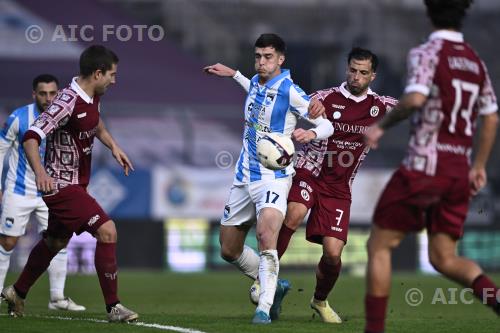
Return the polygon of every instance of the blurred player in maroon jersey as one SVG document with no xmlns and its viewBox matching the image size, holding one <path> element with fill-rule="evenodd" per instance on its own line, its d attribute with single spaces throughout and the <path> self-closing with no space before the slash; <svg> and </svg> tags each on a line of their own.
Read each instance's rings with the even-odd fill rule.
<svg viewBox="0 0 500 333">
<path fill-rule="evenodd" d="M 288 198 L 287 214 L 278 239 L 278 256 L 281 257 L 285 251 L 293 234 L 303 221 L 309 209 L 311 211 L 307 225 L 307 240 L 323 245 L 323 254 L 316 270 L 316 289 L 310 305 L 319 314 L 323 321 L 330 323 L 340 323 L 341 319 L 333 310 L 326 300 L 328 295 L 335 285 L 341 269 L 341 254 L 347 239 L 351 200 L 351 186 L 358 169 L 369 150 L 364 141 L 364 132 L 372 125 L 378 121 L 397 103 L 395 99 L 378 95 L 369 88 L 370 83 L 375 79 L 378 62 L 377 56 L 368 50 L 354 47 L 347 57 L 346 81 L 339 86 L 315 92 L 312 96 L 320 100 L 324 105 L 327 117 L 333 123 L 335 132 L 328 140 L 314 141 L 304 146 L 295 165 L 296 172 Z"/>
<path fill-rule="evenodd" d="M 374 224 L 368 244 L 367 293 L 365 300 L 366 322 L 365 333 L 383 332 L 391 278 L 391 252 L 400 242 L 408 232 L 418 231 L 426 227 L 429 235 L 429 259 L 435 269 L 452 280 L 472 289 L 475 295 L 498 313 L 497 287 L 482 271 L 476 263 L 457 255 L 457 242 L 462 236 L 470 198 L 485 186 L 487 179 L 485 167 L 495 139 L 498 120 L 496 99 L 485 65 L 471 47 L 464 42 L 460 27 L 472 0 L 425 0 L 428 15 L 435 29 L 427 42 L 411 50 L 408 59 L 409 75 L 405 92 L 397 107 L 379 123 L 371 128 L 366 134 L 367 144 L 375 149 L 384 131 L 413 113 L 411 124 L 412 128 L 407 155 L 399 169 L 395 172 L 380 198 L 374 213 Z M 474 162 L 470 166 L 470 159 L 477 115 L 482 117 L 482 126 Z"/>
<path fill-rule="evenodd" d="M 43 193 L 43 199 L 49 209 L 48 227 L 42 240 L 32 249 L 26 266 L 14 285 L 3 288 L 2 297 L 8 302 L 10 315 L 22 317 L 24 310 L 24 300 L 32 286 L 47 268 L 55 254 L 65 247 L 74 233 L 90 232 L 97 240 L 95 255 L 95 266 L 106 305 L 108 320 L 112 322 L 127 322 L 138 319 L 138 314 L 121 305 L 117 292 L 117 273 L 116 250 L 117 233 L 114 223 L 87 191 L 90 176 L 93 141 L 96 136 L 109 149 L 117 161 L 124 169 L 126 176 L 133 167 L 127 156 L 116 143 L 100 118 L 100 98 L 110 86 L 116 82 L 116 77 L 118 58 L 112 51 L 102 46 L 94 45 L 84 50 L 80 58 L 80 75 L 74 78 L 69 86 L 60 92 L 46 111 L 39 116 L 23 137 L 23 144 L 28 160 L 35 174 L 37 189 Z M 39 153 L 39 144 L 46 137 L 46 149 L 45 166 L 42 165 Z"/>
</svg>

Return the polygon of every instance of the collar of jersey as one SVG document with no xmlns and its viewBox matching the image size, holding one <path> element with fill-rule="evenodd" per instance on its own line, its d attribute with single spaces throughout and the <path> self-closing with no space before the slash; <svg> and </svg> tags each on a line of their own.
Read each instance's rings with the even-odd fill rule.
<svg viewBox="0 0 500 333">
<path fill-rule="evenodd" d="M 350 93 L 346 88 L 346 82 L 344 82 L 340 85 L 339 89 L 343 96 L 348 99 L 352 99 L 354 101 L 358 103 L 364 101 L 367 97 L 369 95 L 373 95 L 374 93 L 369 87 L 367 93 L 367 94 L 360 96 L 356 96 Z"/>
<path fill-rule="evenodd" d="M 84 90 L 80 87 L 76 81 L 77 77 L 72 78 L 71 87 L 74 91 L 76 91 L 79 96 L 88 104 L 92 104 L 93 102 L 93 96 L 91 99 Z"/>
<path fill-rule="evenodd" d="M 462 33 L 457 31 L 445 30 L 437 30 L 430 34 L 429 39 L 430 40 L 438 39 L 442 39 L 447 40 L 453 42 L 457 42 L 459 43 L 464 42 L 464 38 Z"/>
<path fill-rule="evenodd" d="M 290 70 L 286 69 L 282 69 L 280 74 L 269 81 L 265 84 L 265 87 L 269 89 L 279 81 L 285 78 L 289 78 L 291 81 Z"/>
</svg>

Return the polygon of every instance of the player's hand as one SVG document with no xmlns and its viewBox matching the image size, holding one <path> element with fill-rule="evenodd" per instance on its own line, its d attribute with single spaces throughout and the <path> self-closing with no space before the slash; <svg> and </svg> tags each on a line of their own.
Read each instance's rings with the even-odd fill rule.
<svg viewBox="0 0 500 333">
<path fill-rule="evenodd" d="M 474 196 L 487 184 L 487 175 L 486 171 L 484 167 L 472 167 L 469 173 L 469 177 L 470 193 L 473 197 Z"/>
<path fill-rule="evenodd" d="M 292 135 L 293 139 L 300 143 L 304 143 L 302 144 L 308 143 L 313 140 L 316 139 L 316 134 L 314 131 L 310 130 L 305 130 L 301 128 L 295 129 Z"/>
<path fill-rule="evenodd" d="M 308 109 L 309 118 L 311 119 L 315 119 L 325 114 L 325 109 L 323 105 L 320 101 L 315 98 L 311 98 L 310 103 Z"/>
<path fill-rule="evenodd" d="M 130 171 L 134 171 L 134 168 L 128 157 L 122 150 L 120 147 L 116 146 L 112 151 L 113 156 L 124 170 L 125 175 L 128 176 Z"/>
<path fill-rule="evenodd" d="M 236 71 L 222 64 L 218 63 L 216 64 L 204 67 L 203 69 L 207 74 L 211 74 L 216 75 L 220 77 L 233 77 L 236 73 Z"/>
<path fill-rule="evenodd" d="M 384 134 L 384 130 L 379 126 L 377 124 L 368 128 L 368 129 L 365 134 L 365 141 L 368 147 L 374 149 L 378 148 L 378 143 L 380 139 Z"/>
<path fill-rule="evenodd" d="M 36 175 L 35 173 L 35 178 L 37 189 L 43 193 L 48 193 L 52 192 L 55 188 L 55 183 L 53 178 L 48 175 L 44 169 L 41 169 Z"/>
</svg>

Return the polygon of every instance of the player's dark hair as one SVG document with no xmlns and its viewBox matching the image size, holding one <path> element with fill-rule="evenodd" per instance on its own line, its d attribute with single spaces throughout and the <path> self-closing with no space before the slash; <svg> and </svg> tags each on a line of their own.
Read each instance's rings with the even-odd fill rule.
<svg viewBox="0 0 500 333">
<path fill-rule="evenodd" d="M 433 25 L 437 28 L 445 28 L 457 30 L 460 30 L 462 26 L 462 21 L 466 14 L 466 11 L 469 7 L 472 4 L 473 0 L 424 0 L 425 4 L 427 7 L 427 13 Z"/>
<path fill-rule="evenodd" d="M 34 78 L 32 84 L 33 90 L 37 90 L 36 89 L 39 83 L 48 83 L 55 82 L 57 87 L 59 86 L 59 82 L 57 78 L 54 76 L 50 74 L 40 74 Z"/>
<path fill-rule="evenodd" d="M 111 69 L 113 64 L 117 64 L 119 60 L 117 56 L 114 52 L 107 48 L 101 45 L 92 45 L 83 51 L 80 57 L 80 76 L 87 77 L 96 71 L 100 69 L 104 75 L 107 71 Z"/>
<path fill-rule="evenodd" d="M 277 35 L 273 33 L 266 33 L 268 34 L 263 34 L 257 39 L 255 43 L 255 47 L 262 48 L 269 47 L 273 47 L 276 51 L 280 53 L 285 54 L 286 50 L 286 45 L 283 39 Z"/>
<path fill-rule="evenodd" d="M 371 67 L 373 72 L 376 72 L 378 65 L 378 58 L 374 53 L 367 49 L 365 49 L 358 47 L 354 47 L 350 52 L 347 59 L 348 63 L 349 64 L 352 59 L 361 60 L 370 60 L 371 62 Z"/>
</svg>

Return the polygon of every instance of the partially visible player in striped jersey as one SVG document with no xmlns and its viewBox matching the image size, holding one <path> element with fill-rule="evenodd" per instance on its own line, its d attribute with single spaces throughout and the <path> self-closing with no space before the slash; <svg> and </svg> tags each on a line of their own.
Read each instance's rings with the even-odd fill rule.
<svg viewBox="0 0 500 333">
<path fill-rule="evenodd" d="M 367 129 L 378 121 L 397 104 L 397 99 L 379 95 L 372 91 L 369 86 L 375 80 L 378 63 L 378 57 L 369 50 L 354 47 L 347 56 L 346 81 L 339 86 L 318 91 L 312 94 L 322 102 L 325 108 L 327 118 L 333 123 L 335 132 L 330 138 L 321 141 L 317 140 L 303 146 L 295 165 L 297 171 L 288 198 L 288 207 L 284 223 L 279 233 L 277 249 L 279 258 L 284 254 L 291 238 L 310 210 L 307 222 L 306 237 L 308 241 L 321 244 L 324 249 L 316 270 L 316 287 L 310 305 L 320 316 L 323 321 L 329 323 L 341 323 L 341 319 L 329 305 L 327 299 L 337 280 L 341 270 L 341 255 L 346 242 L 349 227 L 352 183 L 357 172 L 369 150 L 364 140 L 364 134 Z"/>
<path fill-rule="evenodd" d="M 408 57 L 408 75 L 406 88 L 398 106 L 365 134 L 368 145 L 375 149 L 386 130 L 412 115 L 408 152 L 401 166 L 393 175 L 380 197 L 373 216 L 373 225 L 368 242 L 367 287 L 365 299 L 366 333 L 384 333 L 386 312 L 391 284 L 391 252 L 408 233 L 426 228 L 429 238 L 428 251 L 429 259 L 434 268 L 448 278 L 473 291 L 474 295 L 500 315 L 499 288 L 475 262 L 459 255 L 457 250 L 458 242 L 463 235 L 465 222 L 471 197 L 483 188 L 487 183 L 486 165 L 495 140 L 498 123 L 498 105 L 486 67 L 482 60 L 465 40 L 460 27 L 472 0 L 424 0 L 428 14 L 434 29 L 428 41 L 412 49 Z M 482 121 L 474 159 L 471 164 L 473 141 L 478 116 Z"/>
<path fill-rule="evenodd" d="M 278 172 L 267 169 L 260 164 L 256 154 L 256 145 L 259 139 L 269 132 L 275 132 L 292 135 L 295 140 L 301 143 L 307 143 L 314 139 L 325 139 L 333 133 L 333 126 L 327 119 L 320 117 L 313 119 L 309 116 L 312 107 L 316 111 L 324 112 L 322 105 L 317 101 L 311 103 L 309 98 L 291 79 L 289 70 L 281 69 L 285 56 L 285 42 L 276 34 L 262 34 L 255 43 L 255 67 L 257 74 L 250 81 L 239 72 L 220 64 L 205 67 L 206 72 L 223 77 L 233 77 L 248 93 L 245 103 L 245 125 L 242 150 L 235 168 L 235 177 L 221 222 L 220 237 L 222 258 L 238 267 L 244 274 L 254 279 L 259 278 L 261 285 L 260 298 L 252 322 L 256 324 L 267 324 L 278 318 L 282 298 L 289 288 L 287 280 L 278 280 L 279 264 L 276 248 L 278 233 L 286 213 L 287 198 L 294 172 L 293 164 Z M 259 256 L 249 247 L 244 246 L 245 239 L 255 215 L 257 216 L 257 237 L 260 251 Z M 310 120 L 316 127 L 310 130 L 295 129 L 298 116 Z"/>
<path fill-rule="evenodd" d="M 3 289 L 5 279 L 10 263 L 10 258 L 20 236 L 24 235 L 31 214 L 35 214 L 38 224 L 37 232 L 41 233 L 47 229 L 48 223 L 48 209 L 41 197 L 41 193 L 37 190 L 34 173 L 27 161 L 21 141 L 25 133 L 41 112 L 45 111 L 57 94 L 58 88 L 58 79 L 51 74 L 42 74 L 33 79 L 33 94 L 34 103 L 16 109 L 8 118 L 0 134 L 0 180 L 2 175 L 4 159 L 10 150 L 8 173 L 6 177 L 6 186 L 0 196 L 2 203 L 2 210 L 0 220 L 0 289 Z M 48 305 L 49 309 L 56 310 L 83 311 L 85 307 L 77 304 L 69 298 L 64 296 L 64 289 L 67 271 L 67 253 L 65 247 L 53 259 L 48 269 L 50 288 L 50 300 Z M 45 153 L 45 141 L 40 147 L 40 153 L 42 160 Z"/>
</svg>

